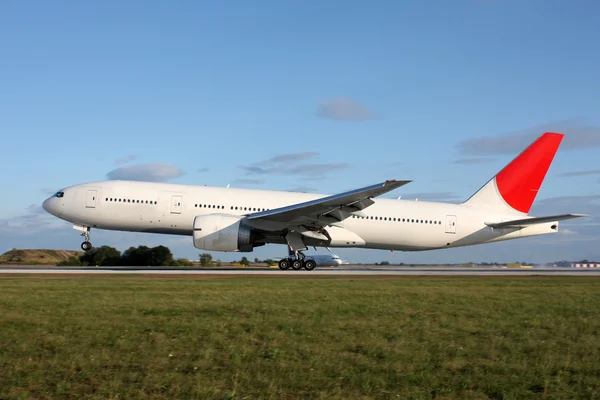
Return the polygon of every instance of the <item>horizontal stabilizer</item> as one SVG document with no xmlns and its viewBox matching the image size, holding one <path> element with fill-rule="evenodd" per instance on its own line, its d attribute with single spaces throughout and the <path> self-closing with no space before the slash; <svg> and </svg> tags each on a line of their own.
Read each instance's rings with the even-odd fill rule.
<svg viewBox="0 0 600 400">
<path fill-rule="evenodd" d="M 533 225 L 563 220 L 582 217 L 590 216 L 587 214 L 564 214 L 560 215 L 520 219 L 495 223 L 487 222 L 485 224 L 493 228 L 522 228 Z"/>
</svg>

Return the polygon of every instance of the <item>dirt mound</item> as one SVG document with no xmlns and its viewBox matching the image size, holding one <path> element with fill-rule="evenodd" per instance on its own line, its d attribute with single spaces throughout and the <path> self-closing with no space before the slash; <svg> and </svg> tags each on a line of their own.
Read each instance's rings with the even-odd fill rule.
<svg viewBox="0 0 600 400">
<path fill-rule="evenodd" d="M 13 249 L 0 256 L 0 265 L 55 265 L 59 262 L 66 260 L 72 256 L 78 257 L 84 253 L 82 251 L 64 250 L 34 249 Z"/>
</svg>

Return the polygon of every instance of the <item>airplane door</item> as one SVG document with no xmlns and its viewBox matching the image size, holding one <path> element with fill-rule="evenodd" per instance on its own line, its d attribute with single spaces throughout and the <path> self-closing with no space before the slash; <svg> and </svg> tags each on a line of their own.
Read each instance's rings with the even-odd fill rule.
<svg viewBox="0 0 600 400">
<path fill-rule="evenodd" d="M 86 202 L 86 208 L 95 208 L 96 206 L 97 190 L 89 190 L 87 191 Z"/>
<path fill-rule="evenodd" d="M 182 196 L 174 195 L 172 196 L 171 205 L 171 214 L 181 214 L 182 202 Z"/>
<path fill-rule="evenodd" d="M 446 218 L 446 233 L 456 234 L 456 227 L 457 219 L 455 215 L 447 215 Z"/>
</svg>

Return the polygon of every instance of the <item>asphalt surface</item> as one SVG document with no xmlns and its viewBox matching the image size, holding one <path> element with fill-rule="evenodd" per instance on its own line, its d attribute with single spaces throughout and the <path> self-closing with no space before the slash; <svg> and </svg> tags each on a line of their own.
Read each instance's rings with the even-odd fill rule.
<svg viewBox="0 0 600 400">
<path fill-rule="evenodd" d="M 433 267 L 394 267 L 378 268 L 370 267 L 334 268 L 318 267 L 312 271 L 301 270 L 297 271 L 291 270 L 282 271 L 276 268 L 208 268 L 159 268 L 117 267 L 110 268 L 104 267 L 75 267 L 67 268 L 31 266 L 0 266 L 0 274 L 88 274 L 92 275 L 101 274 L 124 274 L 165 275 L 271 275 L 275 276 L 284 275 L 368 276 L 412 275 L 451 276 L 529 276 L 533 275 L 556 276 L 600 276 L 600 268 L 595 269 L 563 268 L 532 268 L 528 269 L 512 268 L 455 268 Z"/>
</svg>

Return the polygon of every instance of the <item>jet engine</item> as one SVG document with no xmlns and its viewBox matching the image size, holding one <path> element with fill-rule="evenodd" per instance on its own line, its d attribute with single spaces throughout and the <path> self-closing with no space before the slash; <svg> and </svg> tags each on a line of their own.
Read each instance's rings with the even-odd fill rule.
<svg viewBox="0 0 600 400">
<path fill-rule="evenodd" d="M 248 226 L 244 224 L 241 217 L 233 215 L 223 214 L 210 214 L 195 217 L 193 227 L 193 237 L 194 247 L 205 250 L 213 251 L 236 252 L 250 252 L 254 249 L 253 239 L 253 232 Z"/>
</svg>

